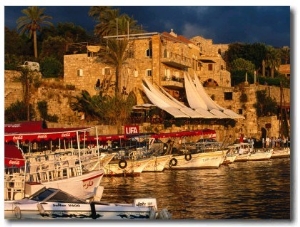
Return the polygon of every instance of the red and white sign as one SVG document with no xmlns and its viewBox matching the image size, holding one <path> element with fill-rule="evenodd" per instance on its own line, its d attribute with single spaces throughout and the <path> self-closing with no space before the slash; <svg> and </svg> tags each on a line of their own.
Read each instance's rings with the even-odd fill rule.
<svg viewBox="0 0 300 227">
<path fill-rule="evenodd" d="M 136 134 L 140 133 L 139 132 L 139 126 L 133 125 L 135 126 L 131 125 L 126 125 L 124 126 L 125 134 L 125 135 Z"/>
</svg>

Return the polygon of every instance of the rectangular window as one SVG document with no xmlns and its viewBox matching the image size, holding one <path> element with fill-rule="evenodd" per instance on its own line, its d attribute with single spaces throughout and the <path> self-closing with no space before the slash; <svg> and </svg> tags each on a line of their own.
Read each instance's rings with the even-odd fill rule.
<svg viewBox="0 0 300 227">
<path fill-rule="evenodd" d="M 146 56 L 152 58 L 152 49 L 147 49 L 146 54 Z"/>
<path fill-rule="evenodd" d="M 242 115 L 243 113 L 243 109 L 238 109 L 238 114 Z"/>
<path fill-rule="evenodd" d="M 224 92 L 224 100 L 232 100 L 232 92 Z"/>
<path fill-rule="evenodd" d="M 146 72 L 146 76 L 152 76 L 152 70 L 151 69 L 147 69 Z"/>
<path fill-rule="evenodd" d="M 105 72 L 104 70 L 105 75 L 110 75 L 110 68 L 105 68 Z"/>
<path fill-rule="evenodd" d="M 208 64 L 208 70 L 211 71 L 213 70 L 213 64 Z"/>
</svg>

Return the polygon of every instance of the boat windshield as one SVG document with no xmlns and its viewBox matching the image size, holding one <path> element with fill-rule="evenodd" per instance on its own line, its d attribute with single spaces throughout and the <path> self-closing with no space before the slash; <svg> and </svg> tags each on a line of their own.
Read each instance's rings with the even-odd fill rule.
<svg viewBox="0 0 300 227">
<path fill-rule="evenodd" d="M 79 203 L 86 203 L 85 201 L 75 197 L 65 192 L 58 189 L 51 188 L 47 188 L 36 193 L 29 198 L 29 199 L 37 201 L 50 202 L 54 202 Z"/>
<path fill-rule="evenodd" d="M 56 189 L 47 188 L 49 189 L 43 188 L 42 190 L 38 191 L 38 192 L 33 194 L 33 195 L 29 197 L 29 199 L 37 201 L 42 201 L 46 199 L 48 197 L 55 192 L 56 192 Z"/>
</svg>

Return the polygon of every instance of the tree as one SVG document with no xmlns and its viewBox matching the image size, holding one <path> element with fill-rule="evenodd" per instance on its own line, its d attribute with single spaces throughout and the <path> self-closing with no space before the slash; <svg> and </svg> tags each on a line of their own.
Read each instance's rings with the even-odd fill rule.
<svg viewBox="0 0 300 227">
<path fill-rule="evenodd" d="M 56 59 L 58 58 L 52 57 L 46 57 L 41 60 L 40 68 L 41 66 L 41 71 L 43 75 L 44 78 L 54 78 L 63 77 L 63 66 L 59 60 Z"/>
<path fill-rule="evenodd" d="M 20 75 L 19 79 L 22 85 L 23 91 L 23 101 L 27 109 L 27 121 L 30 121 L 31 117 L 30 119 L 30 90 L 33 80 L 33 73 L 31 70 L 30 72 L 28 68 L 21 68 L 20 73 L 21 71 L 21 77 Z"/>
<path fill-rule="evenodd" d="M 103 36 L 114 35 L 125 35 L 126 33 L 137 32 L 142 31 L 137 24 L 137 21 L 125 14 L 119 15 L 119 9 L 114 9 L 110 7 L 96 6 L 90 8 L 89 15 L 95 19 L 98 23 L 95 27 L 95 34 L 99 36 L 100 40 L 102 40 Z M 107 64 L 111 65 L 115 67 L 115 74 L 116 78 L 115 89 L 115 95 L 121 91 L 121 85 L 119 82 L 121 78 L 122 72 L 122 66 L 125 64 L 129 54 L 127 50 L 128 42 L 127 38 L 122 37 L 123 39 L 119 38 L 115 39 L 111 38 L 106 40 L 106 51 L 100 52 L 100 56 L 101 60 Z"/>
<path fill-rule="evenodd" d="M 269 116 L 274 116 L 277 114 L 278 108 L 276 100 L 269 96 L 267 94 L 266 90 L 260 90 L 256 92 L 256 98 L 257 102 L 254 105 L 255 109 L 256 107 L 256 112 L 258 117 Z"/>
<path fill-rule="evenodd" d="M 116 35 L 117 31 L 116 20 L 119 16 L 119 9 L 114 9 L 110 7 L 104 6 L 95 6 L 91 7 L 89 12 L 89 16 L 93 17 L 98 23 L 95 27 L 94 32 L 100 39 L 100 40 L 104 37 L 102 36 L 111 35 Z"/>
<path fill-rule="evenodd" d="M 36 58 L 38 57 L 37 48 L 37 31 L 39 31 L 42 29 L 42 25 L 47 25 L 52 26 L 54 25 L 50 22 L 46 20 L 51 19 L 52 19 L 52 17 L 47 15 L 44 15 L 45 8 L 40 8 L 36 6 L 32 6 L 25 9 L 24 8 L 21 12 L 26 15 L 17 19 L 17 29 L 20 33 L 21 34 L 28 33 L 30 39 L 33 35 L 34 51 L 34 57 Z"/>
<path fill-rule="evenodd" d="M 57 36 L 53 36 L 55 37 L 50 36 L 42 42 L 42 50 L 40 56 L 41 58 L 48 57 L 53 57 L 57 59 L 62 65 L 63 63 L 63 61 L 66 50 L 67 42 L 63 37 Z"/>
<path fill-rule="evenodd" d="M 5 29 L 5 69 L 8 70 L 16 70 L 18 66 L 22 64 L 25 60 L 31 60 L 31 58 L 29 57 L 32 53 L 32 49 L 31 42 L 29 46 L 28 44 L 29 40 L 25 35 L 21 36 L 14 30 L 9 30 L 6 26 Z"/>
<path fill-rule="evenodd" d="M 5 115 L 4 113 L 5 119 L 5 123 L 14 122 L 22 121 L 26 121 L 27 119 L 27 108 L 24 102 L 17 100 L 16 102 L 11 104 L 8 108 L 5 109 Z"/>
<path fill-rule="evenodd" d="M 265 61 L 266 67 L 269 67 L 271 72 L 271 77 L 274 78 L 274 72 L 277 67 L 279 67 L 281 60 L 280 52 L 279 50 L 274 48 L 271 46 L 267 46 L 267 50 L 266 57 Z"/>
<path fill-rule="evenodd" d="M 290 64 L 290 48 L 286 46 L 284 47 L 281 49 L 280 48 L 281 54 L 281 63 L 284 64 Z"/>
<path fill-rule="evenodd" d="M 122 70 L 122 66 L 125 64 L 128 57 L 127 47 L 128 45 L 128 40 L 126 39 L 110 39 L 108 40 L 107 41 L 107 46 L 106 51 L 104 51 L 100 52 L 100 56 L 101 60 L 102 61 L 109 65 L 111 65 L 116 68 L 115 69 L 115 81 L 116 79 L 115 86 L 115 95 L 120 92 L 122 91 L 120 82 L 121 80 Z"/>
<path fill-rule="evenodd" d="M 252 72 L 255 70 L 255 65 L 250 61 L 246 60 L 242 58 L 237 58 L 237 59 L 233 61 L 231 65 L 231 69 L 232 71 L 236 71 L 237 69 L 237 71 Z"/>
<path fill-rule="evenodd" d="M 258 70 L 257 71 L 261 69 L 261 64 L 263 59 L 265 59 L 266 51 L 266 45 L 261 43 L 248 44 L 238 43 L 231 43 L 233 44 L 229 44 L 229 48 L 228 49 L 225 53 L 225 59 L 226 63 L 229 67 L 228 68 L 231 72 L 231 65 L 236 59 L 241 58 L 251 62 L 255 65 L 255 70 Z"/>
<path fill-rule="evenodd" d="M 85 119 L 90 120 L 100 119 L 102 118 L 101 111 L 99 114 L 98 105 L 102 104 L 100 103 L 102 102 L 98 100 L 97 97 L 91 97 L 87 90 L 82 90 L 81 94 L 82 95 L 73 97 L 73 98 L 70 103 L 70 106 L 73 111 L 76 111 L 84 113 L 85 117 Z"/>
<path fill-rule="evenodd" d="M 78 111 L 84 113 L 87 120 L 97 120 L 104 123 L 112 125 L 117 125 L 118 129 L 119 130 L 123 124 L 127 121 L 131 113 L 132 108 L 136 103 L 136 98 L 132 91 L 129 95 L 124 98 L 121 94 L 117 94 L 117 95 L 113 97 L 107 96 L 103 96 L 100 94 L 94 96 L 90 96 L 90 95 L 87 91 L 83 90 L 80 96 L 73 97 L 72 101 L 70 102 L 70 106 L 73 111 Z"/>
<path fill-rule="evenodd" d="M 89 15 L 90 16 L 94 18 L 98 24 L 95 27 L 94 31 L 95 35 L 99 36 L 101 41 L 103 36 L 114 35 L 123 35 L 128 33 L 137 33 L 144 32 L 133 17 L 130 17 L 126 14 L 119 15 L 119 9 L 115 9 L 110 7 L 104 6 L 94 6 L 90 8 Z"/>
</svg>

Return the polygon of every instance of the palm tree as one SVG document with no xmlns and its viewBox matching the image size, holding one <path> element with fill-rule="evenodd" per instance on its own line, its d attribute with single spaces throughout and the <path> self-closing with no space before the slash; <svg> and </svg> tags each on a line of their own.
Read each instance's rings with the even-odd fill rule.
<svg viewBox="0 0 300 227">
<path fill-rule="evenodd" d="M 70 106 L 73 111 L 78 111 L 84 113 L 87 120 L 99 120 L 100 122 L 112 125 L 117 125 L 118 133 L 122 132 L 121 126 L 128 122 L 127 121 L 131 113 L 132 108 L 136 103 L 136 98 L 132 91 L 126 98 L 121 97 L 121 94 L 117 94 L 117 95 L 113 97 L 107 96 L 103 96 L 100 94 L 94 96 L 90 96 L 90 94 L 85 90 L 83 90 L 80 96 L 74 96 L 70 103 Z"/>
<path fill-rule="evenodd" d="M 281 55 L 282 63 L 285 64 L 289 64 L 290 62 L 290 48 L 286 46 L 282 48 L 281 51 Z"/>
<path fill-rule="evenodd" d="M 18 79 L 21 83 L 22 84 L 23 96 L 23 101 L 26 107 L 27 121 L 30 121 L 30 97 L 31 99 L 30 90 L 31 90 L 30 88 L 32 84 L 33 80 L 33 74 L 31 70 L 30 72 L 28 68 L 21 68 L 20 72 L 22 73 Z"/>
<path fill-rule="evenodd" d="M 51 26 L 53 26 L 54 25 L 50 22 L 46 20 L 51 19 L 52 19 L 52 17 L 47 15 L 44 15 L 45 8 L 40 8 L 36 6 L 32 6 L 20 11 L 26 16 L 21 16 L 21 17 L 17 19 L 17 29 L 21 35 L 27 32 L 30 39 L 33 35 L 34 53 L 34 57 L 36 58 L 38 57 L 37 48 L 37 31 L 40 31 L 43 24 Z"/>
<path fill-rule="evenodd" d="M 103 36 L 110 35 L 115 35 L 116 33 L 117 28 L 116 24 L 116 20 L 119 16 L 119 9 L 112 9 L 111 7 L 103 6 L 94 6 L 92 7 L 91 7 L 89 12 L 89 16 L 93 17 L 98 23 L 95 27 L 94 31 L 95 35 L 99 36 L 101 40 Z"/>
<path fill-rule="evenodd" d="M 101 52 L 99 57 L 100 57 L 103 62 L 114 67 L 115 67 L 115 81 L 116 79 L 115 86 L 115 95 L 121 91 L 121 83 L 119 83 L 121 75 L 122 75 L 122 66 L 125 64 L 128 57 L 127 47 L 128 45 L 128 40 L 126 39 L 109 39 L 108 38 L 107 43 L 106 51 Z"/>
<path fill-rule="evenodd" d="M 94 33 L 102 39 L 103 36 L 114 35 L 123 35 L 129 33 L 127 32 L 134 33 L 138 33 L 143 32 L 145 31 L 140 28 L 142 27 L 137 24 L 137 21 L 125 14 L 120 15 L 119 13 L 119 9 L 115 9 L 110 7 L 104 6 L 95 6 L 91 7 L 89 12 L 89 16 L 93 17 L 98 23 L 95 27 Z M 128 27 L 129 29 L 131 31 L 128 31 Z"/>
<path fill-rule="evenodd" d="M 279 50 L 274 48 L 271 46 L 267 46 L 267 50 L 265 62 L 266 66 L 270 68 L 271 72 L 271 78 L 274 78 L 274 72 L 277 67 L 279 67 L 281 60 L 280 52 Z"/>
<path fill-rule="evenodd" d="M 101 41 L 102 36 L 117 35 L 124 35 L 133 32 L 137 33 L 142 31 L 137 24 L 137 21 L 125 14 L 119 15 L 119 9 L 114 9 L 110 7 L 96 6 L 91 7 L 89 12 L 89 16 L 92 16 L 95 20 L 99 22 L 95 27 L 95 34 L 99 36 Z M 101 60 L 110 65 L 114 66 L 115 68 L 116 81 L 115 86 L 115 95 L 121 91 L 120 77 L 122 74 L 122 66 L 125 64 L 128 57 L 127 47 L 129 42 L 126 38 L 122 39 L 121 38 L 117 39 L 109 38 L 111 39 L 107 39 L 106 46 L 106 51 L 103 51 L 100 55 Z"/>
<path fill-rule="evenodd" d="M 98 110 L 102 108 L 98 108 L 98 106 L 101 102 L 98 101 L 100 100 L 95 100 L 98 98 L 95 96 L 91 97 L 89 93 L 85 90 L 82 90 L 81 95 L 81 96 L 74 96 L 70 103 L 70 106 L 73 111 L 78 111 L 84 113 L 87 120 L 101 119 L 103 116 Z"/>
</svg>

